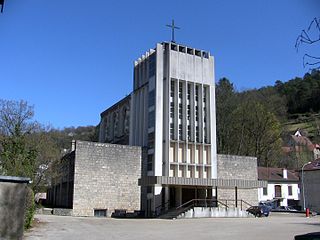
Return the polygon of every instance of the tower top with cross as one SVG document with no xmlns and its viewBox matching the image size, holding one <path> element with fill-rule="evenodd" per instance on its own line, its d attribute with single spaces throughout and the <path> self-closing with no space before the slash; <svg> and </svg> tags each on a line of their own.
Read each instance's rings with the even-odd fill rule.
<svg viewBox="0 0 320 240">
<path fill-rule="evenodd" d="M 174 19 L 172 19 L 172 21 L 171 25 L 167 24 L 166 26 L 171 28 L 172 30 L 172 38 L 171 42 L 175 43 L 174 34 L 175 29 L 181 29 L 179 27 L 175 26 L 174 21 Z"/>
</svg>

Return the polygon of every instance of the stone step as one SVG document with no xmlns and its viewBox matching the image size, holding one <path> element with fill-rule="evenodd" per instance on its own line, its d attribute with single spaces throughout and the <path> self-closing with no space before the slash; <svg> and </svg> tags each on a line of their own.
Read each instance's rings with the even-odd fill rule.
<svg viewBox="0 0 320 240">
<path fill-rule="evenodd" d="M 235 218 L 242 218 L 253 217 L 245 211 L 238 208 L 230 208 L 208 207 L 194 207 L 182 213 L 181 212 L 176 210 L 172 210 L 160 216 L 159 218 L 164 219 L 172 219 L 193 218 L 215 218 L 219 217 L 228 218 L 228 217 Z"/>
<path fill-rule="evenodd" d="M 252 217 L 244 210 L 242 210 L 238 208 L 227 208 L 205 207 L 195 207 L 177 216 L 177 218 L 214 218 L 221 217 L 228 218 L 226 217 L 237 218 L 243 218 Z"/>
</svg>

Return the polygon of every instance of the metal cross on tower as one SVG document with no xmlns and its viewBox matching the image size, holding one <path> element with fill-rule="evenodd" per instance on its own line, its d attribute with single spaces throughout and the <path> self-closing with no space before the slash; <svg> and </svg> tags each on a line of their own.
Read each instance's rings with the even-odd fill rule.
<svg viewBox="0 0 320 240">
<path fill-rule="evenodd" d="M 166 25 L 166 26 L 171 28 L 172 30 L 172 38 L 171 42 L 175 43 L 174 37 L 174 33 L 175 29 L 181 29 L 179 27 L 175 26 L 174 21 L 172 18 L 172 24 L 170 25 Z"/>
</svg>

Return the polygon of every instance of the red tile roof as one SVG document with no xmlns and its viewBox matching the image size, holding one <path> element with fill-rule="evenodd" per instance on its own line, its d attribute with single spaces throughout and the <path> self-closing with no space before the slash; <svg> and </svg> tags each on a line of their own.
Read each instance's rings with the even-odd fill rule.
<svg viewBox="0 0 320 240">
<path fill-rule="evenodd" d="M 283 168 L 272 168 L 262 167 L 258 167 L 258 178 L 259 180 L 272 181 L 299 181 L 299 178 L 297 174 L 294 170 L 287 170 L 287 179 L 283 178 Z"/>
</svg>

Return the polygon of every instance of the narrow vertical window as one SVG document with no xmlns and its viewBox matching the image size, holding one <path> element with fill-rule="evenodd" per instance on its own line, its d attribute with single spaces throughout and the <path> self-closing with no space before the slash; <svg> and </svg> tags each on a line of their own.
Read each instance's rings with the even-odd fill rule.
<svg viewBox="0 0 320 240">
<path fill-rule="evenodd" d="M 170 96 L 173 97 L 174 97 L 175 86 L 174 81 L 175 80 L 171 80 L 170 91 Z"/>
<path fill-rule="evenodd" d="M 268 191 L 267 187 L 264 187 L 263 190 L 263 195 L 266 196 L 268 195 Z"/>
</svg>

